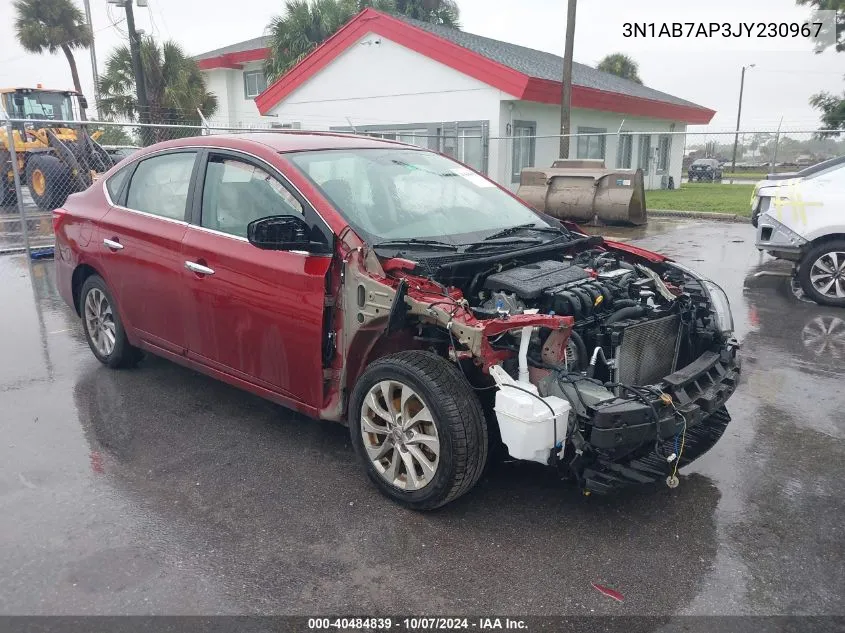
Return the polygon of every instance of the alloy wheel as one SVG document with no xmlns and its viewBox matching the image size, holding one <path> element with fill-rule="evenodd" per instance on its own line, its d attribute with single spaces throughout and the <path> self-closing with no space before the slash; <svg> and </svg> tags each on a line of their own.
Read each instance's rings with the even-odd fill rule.
<svg viewBox="0 0 845 633">
<path fill-rule="evenodd" d="M 828 297 L 840 299 L 845 298 L 845 252 L 831 251 L 820 255 L 811 266 L 810 275 L 810 280 L 814 288 L 821 294 Z"/>
<path fill-rule="evenodd" d="M 97 351 L 104 357 L 110 356 L 114 349 L 116 341 L 116 327 L 112 308 L 104 292 L 98 288 L 94 287 L 88 293 L 85 300 L 84 312 L 87 332 Z"/>
<path fill-rule="evenodd" d="M 406 384 L 393 380 L 377 382 L 368 392 L 361 407 L 361 432 L 366 453 L 378 473 L 390 484 L 408 492 L 424 488 L 433 480 L 438 468 L 440 453 L 440 443 L 436 426 L 429 408 L 419 394 Z"/>
</svg>

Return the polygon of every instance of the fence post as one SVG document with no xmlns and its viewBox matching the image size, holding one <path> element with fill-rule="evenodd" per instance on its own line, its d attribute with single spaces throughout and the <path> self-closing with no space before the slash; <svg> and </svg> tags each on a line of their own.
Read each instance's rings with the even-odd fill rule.
<svg viewBox="0 0 845 633">
<path fill-rule="evenodd" d="M 21 232 L 28 260 L 31 260 L 31 255 L 27 223 L 23 197 L 22 184 L 15 145 L 14 138 L 14 131 L 11 119 L 7 118 L 6 123 L 6 130 L 11 161 L 19 213 L 21 221 Z"/>
</svg>

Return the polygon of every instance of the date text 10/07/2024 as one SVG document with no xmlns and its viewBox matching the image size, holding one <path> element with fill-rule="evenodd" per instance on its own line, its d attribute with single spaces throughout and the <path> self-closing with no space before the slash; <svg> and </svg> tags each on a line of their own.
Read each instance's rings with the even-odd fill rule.
<svg viewBox="0 0 845 633">
<path fill-rule="evenodd" d="M 646 22 L 625 22 L 622 26 L 622 35 L 626 38 L 811 38 L 815 39 L 821 37 L 825 25 L 822 20 L 812 22 Z"/>
<path fill-rule="evenodd" d="M 526 622 L 520 619 L 492 617 L 488 618 L 476 618 L 412 617 L 402 618 L 357 617 L 353 618 L 308 618 L 308 630 L 322 630 L 345 631 L 366 630 L 371 631 L 404 630 L 414 631 L 429 630 L 519 630 L 526 631 L 528 627 Z"/>
</svg>

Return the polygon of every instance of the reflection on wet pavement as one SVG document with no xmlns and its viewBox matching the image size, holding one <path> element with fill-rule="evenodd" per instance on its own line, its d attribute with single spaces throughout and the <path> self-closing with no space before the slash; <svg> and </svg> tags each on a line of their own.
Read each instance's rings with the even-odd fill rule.
<svg viewBox="0 0 845 633">
<path fill-rule="evenodd" d="M 655 222 L 647 231 L 634 231 L 636 244 L 668 254 L 716 279 L 729 294 L 743 347 L 744 381 L 728 405 L 734 419 L 718 446 L 684 472 L 680 488 L 653 487 L 607 498 L 584 498 L 529 464 L 502 464 L 491 470 L 474 492 L 439 512 L 421 515 L 398 508 L 372 489 L 356 464 L 344 428 L 307 419 L 162 360 L 149 358 L 135 371 L 109 371 L 98 364 L 87 349 L 76 318 L 54 293 L 51 261 L 30 265 L 21 257 L 0 258 L 1 320 L 0 408 L 5 440 L 0 445 L 0 561 L 0 613 L 507 613 L 511 614 L 842 613 L 845 588 L 842 571 L 845 399 L 840 389 L 845 313 L 798 301 L 790 290 L 788 277 L 754 276 L 779 264 L 759 262 L 750 225 Z M 620 604 L 596 592 L 591 582 L 620 591 L 626 600 Z"/>
</svg>

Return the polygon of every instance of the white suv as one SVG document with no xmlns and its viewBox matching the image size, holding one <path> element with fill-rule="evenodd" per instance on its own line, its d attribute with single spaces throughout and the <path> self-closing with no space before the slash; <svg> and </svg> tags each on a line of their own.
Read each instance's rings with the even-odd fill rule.
<svg viewBox="0 0 845 633">
<path fill-rule="evenodd" d="M 845 155 L 827 161 L 793 174 L 773 175 L 756 185 L 752 202 L 752 222 L 757 229 L 756 247 L 778 258 L 796 261 L 798 268 L 797 277 L 805 293 L 818 303 L 845 307 Z"/>
</svg>

